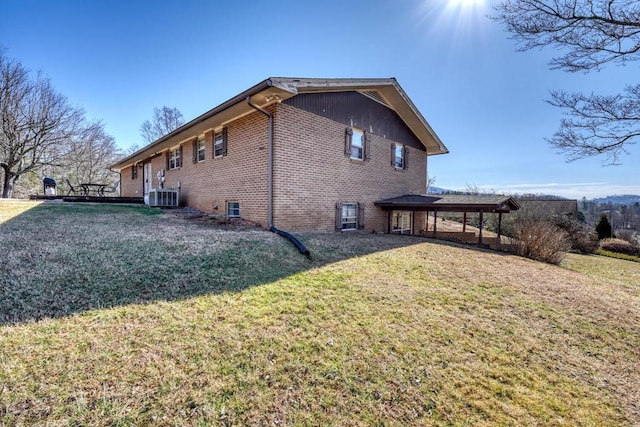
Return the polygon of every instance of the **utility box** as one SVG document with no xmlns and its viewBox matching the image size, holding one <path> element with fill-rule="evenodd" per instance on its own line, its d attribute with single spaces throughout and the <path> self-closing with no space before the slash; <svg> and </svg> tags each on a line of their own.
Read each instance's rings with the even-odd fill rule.
<svg viewBox="0 0 640 427">
<path fill-rule="evenodd" d="M 149 206 L 154 207 L 175 207 L 179 206 L 179 191 L 176 189 L 149 189 L 148 200 Z"/>
</svg>

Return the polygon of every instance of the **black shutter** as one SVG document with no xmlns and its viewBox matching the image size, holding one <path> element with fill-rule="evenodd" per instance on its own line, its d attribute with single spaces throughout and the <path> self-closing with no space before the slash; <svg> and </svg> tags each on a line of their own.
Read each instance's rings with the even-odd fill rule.
<svg viewBox="0 0 640 427">
<path fill-rule="evenodd" d="M 166 153 L 166 170 L 169 170 L 170 168 L 170 156 L 171 150 L 168 150 Z"/>
<path fill-rule="evenodd" d="M 226 156 L 227 154 L 228 139 L 227 134 L 227 129 L 225 126 L 222 130 L 223 141 L 222 145 L 223 147 L 222 152 L 223 150 L 222 156 Z"/>
<path fill-rule="evenodd" d="M 181 167 L 183 162 L 183 149 L 181 144 L 178 149 L 178 155 L 179 159 L 177 159 L 176 163 L 176 167 Z"/>
<path fill-rule="evenodd" d="M 194 164 L 198 162 L 198 141 L 197 139 L 192 142 L 192 151 L 193 153 L 192 160 Z"/>
<path fill-rule="evenodd" d="M 395 167 L 395 143 L 391 143 L 391 166 L 394 167 Z"/>
<path fill-rule="evenodd" d="M 211 150 L 212 154 L 212 158 L 215 158 L 216 153 L 215 152 L 215 147 L 216 133 L 214 132 L 212 132 L 212 148 Z"/>
<path fill-rule="evenodd" d="M 351 149 L 352 143 L 353 129 L 349 127 L 347 127 L 345 131 L 345 155 L 347 156 L 351 156 Z"/>
<path fill-rule="evenodd" d="M 363 230 L 365 225 L 364 222 L 364 217 L 365 219 L 364 212 L 365 212 L 364 203 L 357 203 L 357 229 L 362 230 Z"/>
<path fill-rule="evenodd" d="M 403 149 L 403 169 L 407 169 L 408 167 L 408 157 L 409 151 L 407 146 L 404 146 Z"/>
<path fill-rule="evenodd" d="M 370 158 L 370 151 L 371 139 L 370 134 L 365 132 L 364 151 L 364 160 L 369 160 Z"/>
<path fill-rule="evenodd" d="M 336 231 L 341 231 L 342 229 L 342 204 L 340 203 L 336 203 L 335 214 L 335 227 Z"/>
<path fill-rule="evenodd" d="M 137 165 L 135 164 L 132 165 L 132 170 L 131 179 L 134 180 L 137 178 Z"/>
</svg>

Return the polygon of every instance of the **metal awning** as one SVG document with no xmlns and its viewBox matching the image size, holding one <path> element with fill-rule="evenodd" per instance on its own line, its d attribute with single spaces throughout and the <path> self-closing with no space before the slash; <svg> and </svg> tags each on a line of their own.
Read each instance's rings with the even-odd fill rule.
<svg viewBox="0 0 640 427">
<path fill-rule="evenodd" d="M 499 220 L 497 234 L 500 240 L 501 232 L 502 214 L 517 210 L 521 207 L 511 196 L 487 195 L 404 195 L 402 196 L 376 201 L 374 204 L 383 210 L 388 212 L 388 232 L 391 233 L 391 219 L 392 211 L 429 212 L 434 212 L 434 220 L 433 237 L 437 236 L 437 212 L 464 212 L 463 225 L 463 234 L 466 230 L 467 212 L 479 213 L 480 224 L 479 229 L 478 244 L 482 246 L 483 238 L 483 213 L 499 213 Z"/>
<path fill-rule="evenodd" d="M 478 195 L 404 195 L 397 197 L 376 201 L 374 204 L 384 210 L 428 211 L 441 212 L 484 212 L 507 213 L 519 209 L 520 207 L 516 200 L 508 196 Z"/>
</svg>

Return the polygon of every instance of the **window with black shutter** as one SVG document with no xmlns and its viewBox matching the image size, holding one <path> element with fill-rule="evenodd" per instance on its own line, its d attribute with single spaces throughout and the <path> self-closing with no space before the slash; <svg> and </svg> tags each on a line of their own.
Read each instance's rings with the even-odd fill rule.
<svg viewBox="0 0 640 427">
<path fill-rule="evenodd" d="M 369 133 L 355 128 L 347 127 L 345 130 L 345 156 L 349 156 L 352 160 L 366 160 L 370 159 L 370 155 L 371 137 Z"/>
<path fill-rule="evenodd" d="M 194 163 L 194 164 L 198 162 L 198 140 L 193 140 L 192 143 L 192 163 Z"/>
<path fill-rule="evenodd" d="M 403 169 L 407 169 L 408 167 L 408 157 L 409 151 L 407 146 L 404 146 L 403 149 Z"/>
<path fill-rule="evenodd" d="M 228 128 L 224 127 L 221 132 L 214 133 L 213 152 L 213 158 L 219 158 L 223 157 L 227 155 L 227 148 L 228 144 L 227 139 L 227 129 Z"/>
<path fill-rule="evenodd" d="M 365 160 L 369 160 L 371 156 L 370 155 L 371 137 L 369 133 L 365 132 L 364 137 L 364 158 Z"/>
<path fill-rule="evenodd" d="M 391 164 L 394 168 L 399 169 L 406 169 L 408 164 L 407 160 L 408 154 L 408 150 L 406 146 L 402 144 L 391 143 Z"/>
<path fill-rule="evenodd" d="M 196 163 L 201 162 L 205 160 L 205 146 L 206 146 L 204 137 L 201 137 L 194 141 L 194 153 L 193 157 L 194 163 Z"/>
<path fill-rule="evenodd" d="M 182 164 L 182 146 L 180 146 L 169 150 L 166 154 L 166 161 L 168 170 L 180 168 Z"/>
<path fill-rule="evenodd" d="M 345 131 L 345 156 L 350 156 L 351 154 L 351 147 L 353 135 L 353 129 L 349 127 L 347 127 Z"/>
<path fill-rule="evenodd" d="M 343 231 L 361 229 L 364 227 L 360 227 L 359 222 L 362 222 L 362 226 L 364 223 L 364 208 L 358 203 L 336 203 L 336 230 Z M 360 219 L 360 212 L 362 212 L 362 219 Z"/>
</svg>

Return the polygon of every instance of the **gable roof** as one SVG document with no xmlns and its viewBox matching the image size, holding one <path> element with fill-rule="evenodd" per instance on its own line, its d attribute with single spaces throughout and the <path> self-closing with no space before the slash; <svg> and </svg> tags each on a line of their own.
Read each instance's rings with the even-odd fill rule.
<svg viewBox="0 0 640 427">
<path fill-rule="evenodd" d="M 518 210 L 520 206 L 515 199 L 509 196 L 490 195 L 404 195 L 397 197 L 378 201 L 374 204 L 380 207 L 384 210 L 402 210 L 425 211 L 464 212 L 509 212 L 513 210 Z"/>
<path fill-rule="evenodd" d="M 119 170 L 163 151 L 205 131 L 220 127 L 231 121 L 256 111 L 246 103 L 247 97 L 251 97 L 252 102 L 261 107 L 285 100 L 301 93 L 357 91 L 385 105 L 396 112 L 424 146 L 428 155 L 445 154 L 448 150 L 394 78 L 374 78 L 368 79 L 344 78 L 294 78 L 272 77 L 257 84 L 208 111 L 112 165 L 112 169 Z"/>
</svg>

